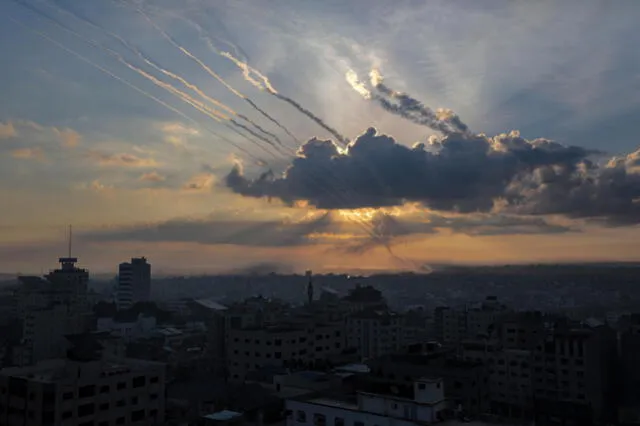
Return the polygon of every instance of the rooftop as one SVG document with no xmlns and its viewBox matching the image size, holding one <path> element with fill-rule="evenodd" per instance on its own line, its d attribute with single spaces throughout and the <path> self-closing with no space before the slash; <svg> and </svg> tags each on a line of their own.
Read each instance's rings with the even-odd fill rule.
<svg viewBox="0 0 640 426">
<path fill-rule="evenodd" d="M 222 421 L 226 421 L 242 416 L 242 413 L 237 412 L 228 410 L 223 410 L 218 412 L 217 412 L 203 416 L 203 418 L 210 420 Z"/>
<path fill-rule="evenodd" d="M 194 302 L 199 305 L 206 308 L 213 310 L 219 311 L 223 311 L 228 309 L 227 307 L 211 299 L 195 299 Z"/>
</svg>

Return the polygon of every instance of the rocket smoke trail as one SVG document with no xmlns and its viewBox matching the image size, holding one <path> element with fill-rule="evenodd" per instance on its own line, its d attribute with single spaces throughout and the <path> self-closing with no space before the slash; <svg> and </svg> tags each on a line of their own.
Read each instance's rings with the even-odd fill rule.
<svg viewBox="0 0 640 426">
<path fill-rule="evenodd" d="M 177 114 L 193 124 L 200 127 L 199 123 L 194 119 L 181 111 L 142 89 L 98 64 L 47 35 L 9 16 L 9 19 L 51 43 L 82 61 L 88 64 L 139 93 Z M 244 148 L 233 141 L 205 127 L 205 130 L 215 137 L 226 142 L 253 159 L 257 162 L 264 162 L 264 160 L 260 159 Z"/>
<path fill-rule="evenodd" d="M 228 52 L 221 52 L 222 56 L 228 58 L 242 70 L 244 78 L 260 90 L 264 90 L 279 99 L 288 103 L 305 115 L 334 136 L 338 141 L 344 145 L 347 145 L 349 141 L 336 130 L 325 123 L 324 121 L 292 99 L 277 92 L 270 82 L 269 79 L 257 70 L 244 62 L 234 57 Z M 252 74 L 256 75 L 262 82 L 252 77 Z"/>
<path fill-rule="evenodd" d="M 84 41 L 94 47 L 101 49 L 125 66 L 159 87 L 164 89 L 195 109 L 217 122 L 227 121 L 240 128 L 247 130 L 246 126 L 242 126 L 219 111 L 211 108 L 171 85 L 158 79 L 145 71 L 133 65 L 124 59 L 119 53 L 112 50 L 89 38 L 84 37 L 74 30 L 59 22 L 54 18 L 29 4 L 19 0 L 15 0 L 17 3 L 46 18 L 68 33 Z M 245 138 L 263 149 L 265 148 L 259 143 L 225 124 L 225 126 L 233 130 L 239 135 Z M 255 136 L 272 146 L 274 146 L 270 140 L 259 135 L 254 132 L 250 132 Z"/>
<path fill-rule="evenodd" d="M 264 111 L 257 107 L 257 105 L 230 85 L 201 60 L 180 44 L 155 23 L 145 12 L 138 8 L 137 11 L 170 43 L 188 57 L 194 61 L 211 76 L 217 80 L 236 96 L 245 100 L 253 107 L 264 116 L 284 130 L 291 136 L 294 137 L 287 129 L 276 120 Z M 247 121 L 260 131 L 274 138 L 280 145 L 285 146 L 277 136 L 270 132 L 265 131 L 263 128 L 245 116 L 240 117 Z"/>
<path fill-rule="evenodd" d="M 201 98 L 233 115 L 235 115 L 247 122 L 266 135 L 272 137 L 281 145 L 283 145 L 279 138 L 274 134 L 269 132 L 253 121 L 244 115 L 240 114 L 221 102 L 207 95 L 199 88 L 196 85 L 189 82 L 184 78 L 176 74 L 161 67 L 143 54 L 137 48 L 120 36 L 106 29 L 100 25 L 78 14 L 71 10 L 58 6 L 58 9 L 70 15 L 79 20 L 87 23 L 93 27 L 99 29 L 117 40 L 126 48 L 134 53 L 148 65 L 165 75 L 178 81 L 191 90 L 198 94 Z M 267 141 L 270 145 L 273 145 L 271 141 L 264 140 L 267 139 L 258 135 L 259 139 Z"/>
<path fill-rule="evenodd" d="M 377 99 L 385 109 L 393 113 L 397 114 L 414 122 L 431 128 L 440 131 L 445 134 L 456 133 L 469 134 L 468 126 L 462 122 L 456 114 L 449 110 L 441 109 L 435 112 L 417 100 L 404 93 L 397 92 L 385 85 L 383 76 L 377 69 L 373 69 L 370 73 L 370 81 L 372 86 L 382 94 L 398 101 L 399 105 L 388 102 L 383 102 L 384 98 Z"/>
<path fill-rule="evenodd" d="M 372 92 L 358 79 L 357 75 L 354 71 L 350 70 L 346 73 L 346 79 L 353 89 L 360 94 L 366 99 L 376 101 L 386 110 L 396 115 L 400 116 L 417 124 L 425 126 L 445 134 L 459 133 L 467 135 L 470 133 L 468 127 L 459 118 L 456 114 L 449 110 L 440 109 L 435 112 L 417 100 L 411 97 L 406 94 L 394 91 L 383 83 L 383 78 L 379 71 L 374 69 L 370 74 L 370 80 L 371 84 L 379 93 Z M 398 101 L 398 104 L 390 101 L 390 99 Z"/>
</svg>

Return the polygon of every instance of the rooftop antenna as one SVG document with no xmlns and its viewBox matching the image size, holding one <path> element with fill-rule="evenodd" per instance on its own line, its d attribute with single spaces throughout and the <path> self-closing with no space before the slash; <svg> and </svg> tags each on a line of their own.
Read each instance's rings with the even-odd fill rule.
<svg viewBox="0 0 640 426">
<path fill-rule="evenodd" d="M 71 258 L 72 248 L 72 225 L 69 225 L 69 229 L 68 246 L 68 257 Z"/>
</svg>

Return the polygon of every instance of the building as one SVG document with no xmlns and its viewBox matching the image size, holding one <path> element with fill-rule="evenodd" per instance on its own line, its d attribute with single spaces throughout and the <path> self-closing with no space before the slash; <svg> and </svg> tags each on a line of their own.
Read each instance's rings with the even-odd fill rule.
<svg viewBox="0 0 640 426">
<path fill-rule="evenodd" d="M 489 296 L 478 306 L 469 307 L 465 306 L 460 308 L 444 307 L 439 307 L 435 309 L 434 314 L 435 338 L 442 343 L 458 344 L 467 339 L 474 339 L 480 337 L 488 337 L 492 335 L 496 324 L 502 317 L 510 312 L 507 307 L 501 304 L 495 296 Z"/>
<path fill-rule="evenodd" d="M 109 426 L 114 425 L 162 425 L 164 421 L 164 365 L 146 361 L 108 357 L 101 353 L 102 348 L 91 335 L 77 335 L 69 338 L 69 342 L 73 345 L 66 358 L 43 361 L 33 366 L 8 368 L 0 371 L 0 424 L 7 426 L 78 425 Z"/>
<path fill-rule="evenodd" d="M 116 293 L 116 303 L 119 310 L 130 308 L 133 304 L 151 300 L 151 266 L 144 257 L 141 258 L 132 258 L 130 262 L 120 263 Z"/>
<path fill-rule="evenodd" d="M 356 349 L 359 356 L 364 360 L 376 358 L 380 356 L 399 351 L 404 345 L 405 330 L 403 316 L 396 313 L 385 308 L 381 309 L 369 308 L 355 313 L 348 317 L 346 326 L 347 336 L 347 347 Z"/>
<path fill-rule="evenodd" d="M 22 366 L 36 363 L 43 360 L 64 356 L 65 335 L 87 331 L 91 325 L 91 308 L 87 296 L 89 274 L 87 270 L 76 267 L 77 258 L 65 257 L 59 259 L 61 267 L 52 271 L 44 277 L 24 276 L 18 277 L 18 285 L 15 292 L 16 313 L 22 324 L 22 336 L 20 344 L 13 349 L 13 364 Z"/>
<path fill-rule="evenodd" d="M 444 396 L 442 379 L 422 378 L 414 383 L 411 395 L 383 394 L 359 392 L 356 397 L 339 398 L 334 395 L 330 396 L 307 395 L 286 400 L 285 404 L 287 416 L 286 426 L 299 426 L 311 424 L 318 426 L 360 426 L 371 425 L 384 426 L 401 425 L 405 426 L 414 425 L 425 425 L 437 423 L 446 417 L 448 409 L 447 402 Z"/>
<path fill-rule="evenodd" d="M 333 354 L 340 354 L 345 348 L 344 328 L 339 325 L 297 321 L 299 322 L 274 324 L 257 327 L 233 328 L 228 328 L 226 340 L 228 377 L 231 382 L 241 382 L 245 380 L 249 372 L 265 367 L 274 367 L 287 366 L 304 368 L 312 366 L 324 361 Z"/>
<path fill-rule="evenodd" d="M 453 350 L 434 346 L 423 351 L 392 354 L 383 356 L 367 362 L 371 372 L 367 379 L 374 384 L 390 384 L 399 389 L 408 389 L 418 377 L 442 377 L 444 395 L 449 401 L 452 407 L 473 415 L 477 415 L 487 412 L 489 408 L 488 377 L 487 372 L 483 364 L 479 362 L 457 358 Z"/>
<path fill-rule="evenodd" d="M 343 298 L 343 301 L 348 302 L 351 312 L 357 312 L 370 309 L 387 309 L 387 302 L 382 295 L 381 291 L 369 285 L 367 286 L 362 286 L 358 283 L 356 287 L 350 290 L 348 295 Z"/>
<path fill-rule="evenodd" d="M 603 424 L 611 420 L 614 413 L 614 366 L 616 350 L 615 332 L 606 326 L 592 328 L 563 322 L 556 324 L 552 333 L 534 350 L 533 378 L 534 409 L 536 417 L 536 423 L 541 425 L 573 422 L 580 425 Z"/>
<path fill-rule="evenodd" d="M 137 339 L 147 338 L 152 336 L 157 327 L 157 321 L 155 316 L 147 315 L 130 310 L 118 311 L 113 316 L 97 317 L 96 328 L 98 332 L 109 332 L 114 336 L 121 338 L 127 343 Z"/>
<path fill-rule="evenodd" d="M 640 316 L 634 315 L 630 320 L 626 328 L 620 335 L 619 371 L 620 395 L 620 401 L 619 420 L 621 421 L 640 423 L 640 390 L 640 365 L 638 361 L 640 358 Z"/>
</svg>

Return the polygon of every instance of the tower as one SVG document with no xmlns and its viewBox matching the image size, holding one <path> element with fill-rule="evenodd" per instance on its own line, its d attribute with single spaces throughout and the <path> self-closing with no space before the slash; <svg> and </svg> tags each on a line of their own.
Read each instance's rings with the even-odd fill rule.
<svg viewBox="0 0 640 426">
<path fill-rule="evenodd" d="M 130 262 L 124 262 L 119 265 L 119 270 L 116 297 L 117 306 L 119 310 L 128 309 L 137 302 L 150 301 L 151 279 L 151 266 L 143 256 L 142 258 L 132 258 Z"/>
<path fill-rule="evenodd" d="M 313 301 L 314 292 L 313 288 L 312 275 L 312 271 L 307 269 L 306 274 L 307 279 L 308 277 L 307 293 L 308 301 L 308 305 L 311 305 Z"/>
</svg>

